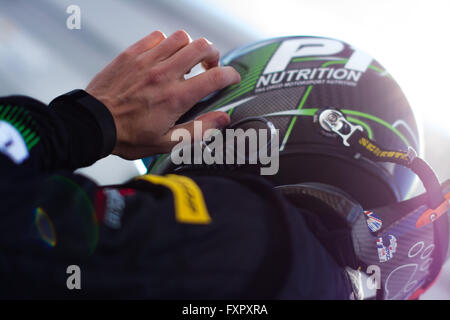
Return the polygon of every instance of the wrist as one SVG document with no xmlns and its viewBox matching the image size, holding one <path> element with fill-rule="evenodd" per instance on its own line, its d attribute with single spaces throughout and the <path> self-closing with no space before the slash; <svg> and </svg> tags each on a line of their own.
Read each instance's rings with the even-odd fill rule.
<svg viewBox="0 0 450 320">
<path fill-rule="evenodd" d="M 117 149 L 118 151 L 121 145 L 125 143 L 126 140 L 123 134 L 126 131 L 122 129 L 122 123 L 120 119 L 122 115 L 119 109 L 124 109 L 119 107 L 120 103 L 118 104 L 119 98 L 113 99 L 107 96 L 98 94 L 93 90 L 86 88 L 86 92 L 91 96 L 101 102 L 111 115 L 114 123 L 116 135 L 115 136 L 115 141 L 114 146 L 111 152 L 113 154 L 118 155 Z"/>
<path fill-rule="evenodd" d="M 95 121 L 100 130 L 102 137 L 102 145 L 100 151 L 100 157 L 104 157 L 110 154 L 116 145 L 117 133 L 115 121 L 110 109 L 99 99 L 84 90 L 77 89 L 60 96 L 55 99 L 52 103 L 56 102 L 65 105 L 72 105 L 79 109 L 87 112 Z"/>
</svg>

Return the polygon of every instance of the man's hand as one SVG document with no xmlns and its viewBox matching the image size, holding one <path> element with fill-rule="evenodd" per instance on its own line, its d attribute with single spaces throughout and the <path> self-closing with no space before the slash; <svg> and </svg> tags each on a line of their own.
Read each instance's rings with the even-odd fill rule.
<svg viewBox="0 0 450 320">
<path fill-rule="evenodd" d="M 177 31 L 167 38 L 159 31 L 155 31 L 127 49 L 117 57 L 89 83 L 85 91 L 103 102 L 113 115 L 117 130 L 117 143 L 112 153 L 127 159 L 134 159 L 155 154 L 168 152 L 177 142 L 170 139 L 172 132 L 177 128 L 184 128 L 190 131 L 193 137 L 193 121 L 174 126 L 177 120 L 201 99 L 213 92 L 240 81 L 240 75 L 232 67 L 218 67 L 219 52 L 210 42 L 203 38 L 192 41 L 185 31 Z M 202 121 L 203 131 L 214 128 L 225 127 L 230 120 L 227 114 L 222 112 L 209 112 L 195 120 Z M 207 71 L 185 81 L 184 75 L 200 62 Z"/>
</svg>

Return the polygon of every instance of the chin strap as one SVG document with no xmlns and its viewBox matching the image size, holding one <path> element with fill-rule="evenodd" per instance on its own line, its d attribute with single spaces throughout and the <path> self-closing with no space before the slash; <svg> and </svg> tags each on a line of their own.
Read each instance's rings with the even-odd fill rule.
<svg viewBox="0 0 450 320">
<path fill-rule="evenodd" d="M 448 241 L 449 237 L 448 228 L 448 216 L 445 214 L 450 207 L 449 204 L 450 199 L 444 197 L 442 188 L 432 168 L 422 159 L 418 157 L 414 149 L 409 147 L 408 151 L 390 150 L 382 147 L 368 137 L 361 126 L 350 123 L 340 111 L 332 108 L 319 110 L 314 117 L 314 121 L 319 124 L 322 129 L 329 134 L 333 133 L 341 138 L 344 146 L 348 147 L 355 151 L 355 158 L 363 156 L 375 162 L 387 162 L 399 164 L 412 170 L 419 178 L 422 182 L 426 190 L 428 209 L 417 222 L 416 227 L 419 228 L 429 223 L 433 223 L 434 227 L 434 237 L 436 246 L 442 250 L 435 250 L 430 274 L 423 287 L 429 287 L 438 275 L 445 260 L 448 247 Z M 440 223 L 435 223 L 438 219 Z"/>
</svg>

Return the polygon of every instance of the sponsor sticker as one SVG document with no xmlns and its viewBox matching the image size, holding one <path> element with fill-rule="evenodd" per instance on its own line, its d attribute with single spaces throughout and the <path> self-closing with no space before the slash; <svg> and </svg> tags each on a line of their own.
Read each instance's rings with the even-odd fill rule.
<svg viewBox="0 0 450 320">
<path fill-rule="evenodd" d="M 381 229 L 382 225 L 382 220 L 377 216 L 376 216 L 374 212 L 370 211 L 364 211 L 365 215 L 366 215 L 368 227 L 371 232 L 376 232 Z"/>
<path fill-rule="evenodd" d="M 385 262 L 393 258 L 394 254 L 396 251 L 397 245 L 397 241 L 396 237 L 392 235 L 388 235 L 389 243 L 388 247 L 383 244 L 383 238 L 379 237 L 376 241 L 378 251 L 379 261 L 381 262 Z"/>
</svg>

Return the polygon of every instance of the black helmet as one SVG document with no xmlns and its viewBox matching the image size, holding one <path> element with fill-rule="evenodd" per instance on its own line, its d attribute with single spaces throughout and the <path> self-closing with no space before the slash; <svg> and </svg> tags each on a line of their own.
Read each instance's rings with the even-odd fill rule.
<svg viewBox="0 0 450 320">
<path fill-rule="evenodd" d="M 269 128 L 273 131 L 279 129 L 279 144 L 271 144 L 271 150 L 279 150 L 279 172 L 268 177 L 290 202 L 304 209 L 311 209 L 323 224 L 324 236 L 312 226 L 311 230 L 328 251 L 350 276 L 354 290 L 354 298 L 404 299 L 418 297 L 436 278 L 445 260 L 449 241 L 450 179 L 441 186 L 433 171 L 413 150 L 421 150 L 418 128 L 413 112 L 399 86 L 382 66 L 367 54 L 341 41 L 328 38 L 298 36 L 272 39 L 232 51 L 222 59 L 222 64 L 233 66 L 242 76 L 241 82 L 216 93 L 198 104 L 182 117 L 181 122 L 191 120 L 208 111 L 221 110 L 231 115 L 231 128 Z M 190 165 L 174 166 L 169 155 L 162 155 L 150 163 L 150 172 L 158 174 L 188 170 L 229 169 L 244 172 L 260 173 L 260 167 L 253 164 L 239 165 Z M 423 183 L 426 193 L 407 200 L 417 175 Z"/>
<path fill-rule="evenodd" d="M 409 170 L 397 164 L 377 163 L 363 157 L 355 159 L 354 154 L 337 139 L 330 139 L 325 131 L 313 119 L 322 108 L 337 108 L 345 115 L 348 121 L 361 126 L 369 137 L 381 145 L 393 150 L 405 150 L 409 147 L 420 150 L 418 129 L 414 115 L 405 96 L 391 75 L 375 60 L 365 53 L 339 40 L 317 37 L 296 36 L 271 39 L 237 49 L 223 57 L 222 64 L 233 66 L 241 75 L 241 82 L 209 97 L 190 110 L 180 121 L 191 120 L 203 113 L 214 110 L 225 110 L 231 117 L 232 125 L 247 118 L 258 116 L 270 120 L 279 131 L 280 145 L 279 172 L 270 178 L 276 185 L 315 182 L 332 185 L 344 190 L 365 207 L 376 207 L 404 199 L 414 185 L 415 175 Z M 150 172 L 160 174 L 170 171 L 170 158 L 165 155 L 150 164 Z M 238 167 L 243 171 L 253 171 L 257 169 L 254 165 Z"/>
</svg>

